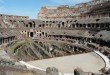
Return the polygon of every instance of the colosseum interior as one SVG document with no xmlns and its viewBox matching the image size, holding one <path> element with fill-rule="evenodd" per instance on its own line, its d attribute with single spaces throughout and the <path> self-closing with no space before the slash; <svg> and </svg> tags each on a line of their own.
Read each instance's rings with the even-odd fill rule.
<svg viewBox="0 0 110 75">
<path fill-rule="evenodd" d="M 20 16 L 12 15 L 0 14 L 0 75 L 109 75 L 110 73 L 110 0 L 92 0 L 90 1 L 85 3 L 81 3 L 74 6 L 69 6 L 65 5 L 54 7 L 45 7 L 47 6 L 42 7 L 37 15 L 39 17 L 36 19 L 31 19 L 27 16 Z"/>
</svg>

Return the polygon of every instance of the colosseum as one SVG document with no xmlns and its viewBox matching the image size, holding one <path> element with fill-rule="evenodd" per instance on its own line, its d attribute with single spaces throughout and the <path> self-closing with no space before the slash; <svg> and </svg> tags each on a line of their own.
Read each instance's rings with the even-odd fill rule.
<svg viewBox="0 0 110 75">
<path fill-rule="evenodd" d="M 37 15 L 38 18 L 34 19 L 31 19 L 27 16 L 20 16 L 12 15 L 0 14 L 0 75 L 110 75 L 110 0 L 92 0 L 90 1 L 85 3 L 81 3 L 74 6 L 63 5 L 59 6 L 51 7 L 44 6 L 42 7 Z"/>
</svg>

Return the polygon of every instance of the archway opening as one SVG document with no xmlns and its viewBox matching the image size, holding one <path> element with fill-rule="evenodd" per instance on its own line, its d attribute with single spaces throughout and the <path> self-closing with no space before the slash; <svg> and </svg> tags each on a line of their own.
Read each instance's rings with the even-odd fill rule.
<svg viewBox="0 0 110 75">
<path fill-rule="evenodd" d="M 30 37 L 33 37 L 34 35 L 34 33 L 32 32 L 30 32 Z"/>
<path fill-rule="evenodd" d="M 33 24 L 30 22 L 29 23 L 31 29 L 32 27 Z"/>
<path fill-rule="evenodd" d="M 74 75 L 80 75 L 80 73 L 76 70 L 74 70 Z"/>
</svg>

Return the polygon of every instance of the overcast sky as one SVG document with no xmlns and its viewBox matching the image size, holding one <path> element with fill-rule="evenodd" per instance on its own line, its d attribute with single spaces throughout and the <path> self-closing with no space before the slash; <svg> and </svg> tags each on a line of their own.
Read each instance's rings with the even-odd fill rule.
<svg viewBox="0 0 110 75">
<path fill-rule="evenodd" d="M 0 13 L 3 14 L 17 15 L 21 15 L 28 16 L 33 19 L 37 18 L 37 14 L 41 7 L 44 6 L 52 6 L 67 5 L 73 5 L 83 2 L 87 2 L 91 0 L 0 0 Z"/>
</svg>

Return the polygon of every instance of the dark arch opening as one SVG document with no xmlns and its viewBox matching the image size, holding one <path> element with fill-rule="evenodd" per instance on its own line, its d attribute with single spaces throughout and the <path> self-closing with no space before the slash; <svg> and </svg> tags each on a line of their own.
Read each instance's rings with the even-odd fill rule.
<svg viewBox="0 0 110 75">
<path fill-rule="evenodd" d="M 26 27 L 28 27 L 28 24 L 26 24 Z"/>
<path fill-rule="evenodd" d="M 64 24 L 66 23 L 62 22 L 62 27 L 64 27 Z"/>
<path fill-rule="evenodd" d="M 74 75 L 80 75 L 80 73 L 76 70 L 74 70 Z"/>
<path fill-rule="evenodd" d="M 33 37 L 34 35 L 34 33 L 32 32 L 30 32 L 30 37 Z"/>
<path fill-rule="evenodd" d="M 60 24 L 58 24 L 58 28 L 60 28 Z"/>
<path fill-rule="evenodd" d="M 32 23 L 30 21 L 29 23 L 30 27 L 32 27 Z"/>
<path fill-rule="evenodd" d="M 109 12 L 109 16 L 110 18 L 110 14 Z"/>
</svg>

